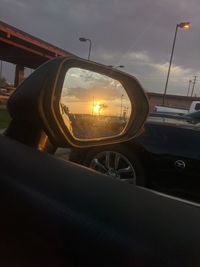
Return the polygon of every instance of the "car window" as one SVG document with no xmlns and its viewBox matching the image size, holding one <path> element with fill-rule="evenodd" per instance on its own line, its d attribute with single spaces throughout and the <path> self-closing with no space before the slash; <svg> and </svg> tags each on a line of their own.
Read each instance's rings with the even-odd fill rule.
<svg viewBox="0 0 200 267">
<path fill-rule="evenodd" d="M 109 154 L 113 165 L 118 166 L 123 166 L 122 170 L 116 169 L 112 166 L 101 166 L 102 172 L 120 178 L 120 171 L 129 174 L 130 168 L 134 169 L 136 178 L 139 174 L 146 181 L 145 185 L 150 184 L 148 175 L 155 168 L 159 168 L 158 158 L 162 159 L 164 165 L 171 156 L 176 156 L 178 161 L 180 156 L 185 157 L 190 164 L 188 169 L 178 170 L 174 167 L 160 170 L 161 175 L 187 176 L 189 181 L 199 171 L 200 159 L 199 146 L 200 134 L 200 117 L 194 112 L 200 110 L 200 80 L 199 71 L 200 67 L 199 44 L 200 29 L 199 2 L 195 0 L 186 1 L 128 0 L 121 1 L 117 0 L 105 1 L 92 0 L 62 1 L 39 1 L 15 0 L 1 0 L 0 5 L 0 131 L 1 135 L 9 125 L 11 117 L 7 109 L 7 104 L 10 97 L 23 80 L 33 74 L 36 69 L 49 60 L 59 56 L 74 56 L 101 63 L 111 69 L 118 69 L 136 77 L 143 87 L 149 101 L 149 111 L 156 113 L 149 116 L 138 138 L 129 141 L 124 144 L 116 144 L 106 147 L 92 147 L 83 152 L 77 148 L 59 148 L 56 156 L 68 160 L 73 152 L 73 160 L 88 167 L 92 166 L 91 162 L 99 163 L 99 153 L 105 153 L 103 163 L 108 164 Z M 79 127 L 83 112 L 81 108 L 86 96 L 97 108 L 94 126 L 96 138 L 100 133 L 97 127 L 100 111 L 104 109 L 108 116 L 112 116 L 112 122 L 105 122 L 102 127 L 105 137 L 109 135 L 109 127 L 104 125 L 119 125 L 121 134 L 126 127 L 132 105 L 127 104 L 127 97 L 123 91 L 116 98 L 114 90 L 109 95 L 108 103 L 98 103 L 93 91 L 89 95 L 84 93 L 82 97 L 83 101 L 82 105 L 74 100 L 76 107 L 76 112 L 79 116 Z M 72 121 L 66 115 L 68 111 L 62 107 L 63 119 L 73 133 Z M 116 102 L 115 114 L 111 114 L 109 108 L 112 102 Z M 79 89 L 77 84 L 77 88 L 73 87 L 70 98 L 72 100 Z M 90 116 L 94 108 L 88 107 L 85 117 Z M 74 106 L 66 101 L 71 110 Z M 89 125 L 84 122 L 85 130 Z M 85 136 L 84 129 L 81 136 Z M 88 83 L 90 78 L 88 74 Z"/>
<path fill-rule="evenodd" d="M 197 111 L 200 110 L 200 103 L 197 103 L 195 107 L 196 112 Z"/>
</svg>

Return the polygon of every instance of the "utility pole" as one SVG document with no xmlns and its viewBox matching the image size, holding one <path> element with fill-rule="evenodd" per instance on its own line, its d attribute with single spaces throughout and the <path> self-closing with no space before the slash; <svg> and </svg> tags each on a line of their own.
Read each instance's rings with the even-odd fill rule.
<svg viewBox="0 0 200 267">
<path fill-rule="evenodd" d="M 92 104 L 92 117 L 94 113 L 94 97 L 93 95 Z"/>
<path fill-rule="evenodd" d="M 199 76 L 195 75 L 194 77 L 192 90 L 191 95 L 192 98 L 194 91 L 197 77 Z"/>
<path fill-rule="evenodd" d="M 189 96 L 190 89 L 192 81 L 193 80 L 189 80 L 188 91 L 187 92 L 187 96 Z"/>
<path fill-rule="evenodd" d="M 122 119 L 122 103 L 124 95 L 122 93 L 121 97 L 121 101 L 120 112 L 120 116 Z"/>
</svg>

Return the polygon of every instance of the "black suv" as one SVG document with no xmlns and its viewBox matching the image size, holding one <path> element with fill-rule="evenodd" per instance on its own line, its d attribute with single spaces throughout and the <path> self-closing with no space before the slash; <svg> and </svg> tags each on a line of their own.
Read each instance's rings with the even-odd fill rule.
<svg viewBox="0 0 200 267">
<path fill-rule="evenodd" d="M 172 191 L 177 192 L 177 190 L 184 192 L 189 191 L 194 193 L 197 185 L 199 181 L 198 177 L 200 172 L 200 156 L 199 152 L 200 142 L 200 124 L 197 118 L 193 118 L 193 116 L 184 116 L 165 114 L 160 114 L 152 113 L 145 124 L 144 129 L 141 135 L 130 141 L 116 145 L 104 146 L 99 146 L 98 148 L 80 149 L 72 149 L 70 156 L 70 160 L 89 167 L 95 170 L 119 179 L 143 186 L 160 186 Z"/>
</svg>

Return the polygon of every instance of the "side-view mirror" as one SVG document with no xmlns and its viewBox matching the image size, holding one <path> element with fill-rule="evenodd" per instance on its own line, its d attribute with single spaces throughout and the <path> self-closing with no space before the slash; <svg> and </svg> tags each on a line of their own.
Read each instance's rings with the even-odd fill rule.
<svg viewBox="0 0 200 267">
<path fill-rule="evenodd" d="M 117 80 L 105 75 L 93 71 L 75 67 L 71 67 L 66 73 L 62 89 L 60 100 L 60 121 L 61 119 L 75 140 L 86 141 L 95 140 L 101 138 L 102 140 L 111 137 L 121 135 L 125 130 L 128 125 L 132 111 L 132 106 L 129 98 L 122 84 Z"/>
<path fill-rule="evenodd" d="M 148 114 L 148 100 L 140 84 L 135 77 L 115 69 L 93 62 L 77 58 L 72 58 L 58 57 L 42 65 L 19 86 L 8 102 L 8 109 L 12 118 L 11 124 L 7 131 L 7 135 L 24 142 L 22 136 L 18 131 L 26 133 L 26 144 L 36 146 L 41 149 L 45 147 L 44 143 L 46 139 L 50 140 L 51 144 L 64 147 L 70 145 L 78 147 L 84 147 L 116 143 L 126 141 L 138 135 L 145 121 Z M 27 135 L 31 134 L 30 142 L 27 141 Z"/>
</svg>

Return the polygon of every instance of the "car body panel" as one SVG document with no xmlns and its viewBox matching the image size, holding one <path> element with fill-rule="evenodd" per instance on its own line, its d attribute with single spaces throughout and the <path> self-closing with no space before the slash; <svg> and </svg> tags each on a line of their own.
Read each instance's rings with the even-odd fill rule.
<svg viewBox="0 0 200 267">
<path fill-rule="evenodd" d="M 200 134 L 199 125 L 185 119 L 173 117 L 168 118 L 164 117 L 149 117 L 140 136 L 137 137 L 128 142 L 120 144 L 120 146 L 124 146 L 138 156 L 143 165 L 147 178 L 152 179 L 169 181 L 172 185 L 174 178 L 177 183 L 177 187 L 184 183 L 188 183 L 188 179 L 192 186 L 192 181 L 194 181 L 196 186 L 199 181 L 200 165 L 200 154 L 199 150 L 200 144 Z M 83 164 L 85 159 L 85 157 L 90 150 L 79 150 L 74 149 L 69 157 L 73 161 Z M 114 150 L 114 147 L 109 146 L 104 149 L 108 149 Z M 102 150 L 102 146 L 98 148 Z"/>
<path fill-rule="evenodd" d="M 1 240 L 3 253 L 0 262 L 5 259 L 11 244 L 15 255 L 7 259 L 7 263 L 12 264 L 15 259 L 15 264 L 21 260 L 27 259 L 26 266 L 34 266 L 30 264 L 34 257 L 29 256 L 34 246 L 35 241 L 37 245 L 33 253 L 40 253 L 45 252 L 42 259 L 50 261 L 53 256 L 57 256 L 57 263 L 66 263 L 80 264 L 85 263 L 97 266 L 107 266 L 112 263 L 116 266 L 127 266 L 131 264 L 146 266 L 172 266 L 172 262 L 177 266 L 198 266 L 200 259 L 199 249 L 200 243 L 199 225 L 200 221 L 199 205 L 194 203 L 174 198 L 151 191 L 126 184 L 72 163 L 60 160 L 50 155 L 43 153 L 5 137 L 0 137 L 0 143 L 1 149 L 0 160 L 2 164 L 0 180 L 1 184 L 0 204 L 2 217 L 0 223 L 2 233 L 10 233 L 16 240 L 12 242 L 9 235 L 3 234 Z M 23 247 L 24 254 L 20 253 Z"/>
<path fill-rule="evenodd" d="M 190 176 L 198 175 L 198 171 L 200 171 L 200 167 L 198 163 L 200 159 L 200 154 L 199 150 L 200 144 L 200 131 L 186 122 L 182 122 L 182 124 L 163 123 L 159 123 L 147 122 L 145 126 L 145 132 L 140 137 L 133 141 L 133 143 L 138 142 L 152 155 L 153 159 L 157 161 L 157 168 L 164 172 L 163 173 L 167 171 L 172 173 Z M 185 162 L 185 168 L 181 169 L 177 168 L 175 164 L 177 160 L 181 160 Z"/>
</svg>

